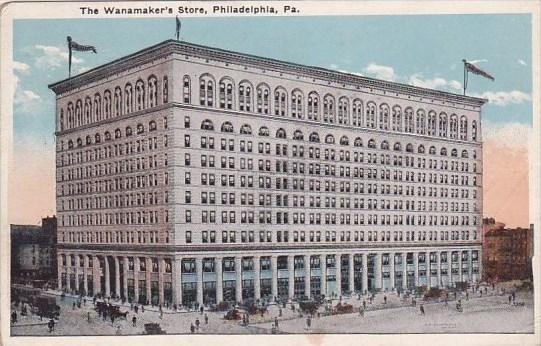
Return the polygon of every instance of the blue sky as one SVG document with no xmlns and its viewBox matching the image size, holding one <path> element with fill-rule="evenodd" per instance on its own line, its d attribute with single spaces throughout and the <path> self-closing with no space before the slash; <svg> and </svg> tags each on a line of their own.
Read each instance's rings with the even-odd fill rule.
<svg viewBox="0 0 541 346">
<path fill-rule="evenodd" d="M 492 82 L 479 76 L 470 76 L 467 94 L 489 98 L 489 103 L 483 108 L 483 121 L 500 126 L 511 123 L 531 126 L 531 16 L 526 14 L 507 15 L 344 16 L 334 17 L 183 18 L 181 38 L 189 42 L 304 64 L 328 68 L 458 93 L 462 93 L 463 68 L 461 60 L 465 58 L 495 76 L 496 81 Z M 14 110 L 14 141 L 31 138 L 49 146 L 53 145 L 54 119 L 54 95 L 46 85 L 67 77 L 67 59 L 66 36 L 70 34 L 77 43 L 96 45 L 99 54 L 76 52 L 72 72 L 83 71 L 173 37 L 175 28 L 175 18 L 154 19 L 124 19 L 18 20 L 14 22 L 14 72 L 17 81 Z"/>
</svg>

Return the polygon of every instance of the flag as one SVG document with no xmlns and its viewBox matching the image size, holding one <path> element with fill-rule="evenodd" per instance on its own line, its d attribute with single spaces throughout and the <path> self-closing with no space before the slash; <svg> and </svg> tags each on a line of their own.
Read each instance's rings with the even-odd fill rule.
<svg viewBox="0 0 541 346">
<path fill-rule="evenodd" d="M 471 72 L 475 74 L 480 75 L 484 77 L 493 81 L 495 80 L 493 76 L 492 76 L 488 73 L 482 70 L 473 64 L 469 62 L 468 62 L 464 59 L 463 58 L 464 65 L 465 63 L 465 68 L 467 72 Z"/>
<path fill-rule="evenodd" d="M 179 40 L 179 38 L 181 27 L 181 22 L 178 16 L 176 16 L 176 39 Z"/>
<path fill-rule="evenodd" d="M 79 44 L 72 40 L 71 36 L 67 36 L 68 47 L 69 53 L 69 77 L 71 77 L 71 71 L 72 55 L 72 51 L 91 51 L 96 54 L 97 54 L 97 50 L 96 50 L 95 46 L 89 45 L 83 45 Z"/>
</svg>

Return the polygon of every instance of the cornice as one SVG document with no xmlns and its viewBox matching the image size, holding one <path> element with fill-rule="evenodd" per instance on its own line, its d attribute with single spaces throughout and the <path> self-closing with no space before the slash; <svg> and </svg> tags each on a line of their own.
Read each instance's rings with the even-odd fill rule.
<svg viewBox="0 0 541 346">
<path fill-rule="evenodd" d="M 436 90 L 412 86 L 410 85 L 339 72 L 319 67 L 309 66 L 267 58 L 189 43 L 183 41 L 167 40 L 155 45 L 97 67 L 71 78 L 50 84 L 49 88 L 58 95 L 78 88 L 87 84 L 101 80 L 110 76 L 174 53 L 236 64 L 278 72 L 287 73 L 325 80 L 329 82 L 372 88 L 392 92 L 404 93 L 414 96 L 440 99 L 478 107 L 486 103 L 486 99 L 467 96 Z"/>
</svg>

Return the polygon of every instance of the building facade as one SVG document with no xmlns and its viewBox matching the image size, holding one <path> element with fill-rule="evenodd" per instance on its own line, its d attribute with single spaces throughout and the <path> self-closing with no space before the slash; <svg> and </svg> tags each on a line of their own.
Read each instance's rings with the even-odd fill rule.
<svg viewBox="0 0 541 346">
<path fill-rule="evenodd" d="M 482 161 L 480 115 L 485 100 L 389 82 L 170 40 L 49 86 L 56 94 L 58 253 L 59 288 L 122 297 L 133 301 L 183 305 L 263 299 L 335 296 L 351 292 L 413 288 L 417 286 L 449 286 L 462 281 L 478 281 L 481 271 Z"/>
<path fill-rule="evenodd" d="M 57 273 L 56 252 L 57 218 L 53 217 L 42 218 L 42 226 L 28 225 L 11 225 L 10 235 L 11 253 L 11 283 L 32 283 L 41 286 L 51 281 L 55 282 Z"/>
</svg>

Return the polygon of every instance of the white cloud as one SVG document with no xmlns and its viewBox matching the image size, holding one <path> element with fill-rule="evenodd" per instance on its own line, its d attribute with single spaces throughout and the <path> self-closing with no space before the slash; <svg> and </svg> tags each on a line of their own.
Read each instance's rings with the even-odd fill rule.
<svg viewBox="0 0 541 346">
<path fill-rule="evenodd" d="M 517 60 L 517 61 L 520 65 L 525 66 L 527 66 L 527 64 L 524 60 L 520 59 Z"/>
<path fill-rule="evenodd" d="M 83 66 L 85 67 L 81 67 L 77 70 L 77 74 L 79 74 L 87 71 L 90 70 L 90 67 Z"/>
<path fill-rule="evenodd" d="M 408 84 L 419 87 L 427 88 L 432 89 L 442 89 L 442 88 L 454 90 L 462 90 L 462 85 L 459 81 L 453 80 L 449 81 L 443 78 L 438 77 L 431 79 L 423 79 L 421 73 L 417 73 L 410 76 L 408 80 Z"/>
<path fill-rule="evenodd" d="M 508 146 L 527 148 L 532 131 L 532 127 L 530 125 L 516 122 L 500 123 L 495 123 L 488 121 L 483 122 L 482 130 L 483 140 L 486 141 L 494 140 L 503 145 Z"/>
<path fill-rule="evenodd" d="M 65 48 L 61 48 L 54 46 L 35 45 L 34 48 L 42 54 L 35 58 L 35 66 L 42 68 L 56 68 L 61 66 L 68 62 L 69 55 Z M 72 56 L 72 64 L 80 64 L 85 60 L 75 57 L 77 56 Z"/>
<path fill-rule="evenodd" d="M 13 61 L 13 71 L 24 73 L 30 72 L 29 71 L 30 67 L 28 64 L 16 61 Z"/>
<path fill-rule="evenodd" d="M 27 116 L 33 116 L 39 110 L 39 106 L 42 100 L 40 96 L 31 90 L 23 90 L 19 88 L 15 91 L 14 102 L 14 106 L 21 112 L 20 114 Z"/>
<path fill-rule="evenodd" d="M 395 81 L 396 77 L 395 73 L 393 68 L 389 66 L 379 65 L 375 63 L 370 63 L 369 65 L 365 67 L 362 71 L 366 74 L 374 76 L 375 78 L 390 81 Z"/>
<path fill-rule="evenodd" d="M 517 90 L 510 91 L 500 91 L 496 92 L 492 91 L 488 91 L 480 94 L 472 94 L 472 96 L 489 99 L 488 100 L 489 103 L 499 106 L 506 106 L 510 104 L 518 104 L 526 102 L 531 101 L 531 95 Z"/>
</svg>

